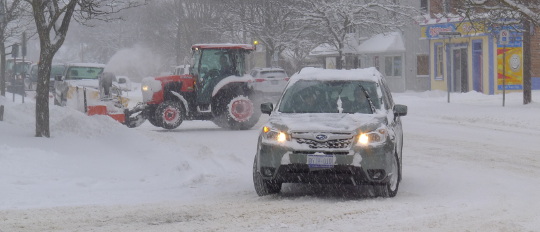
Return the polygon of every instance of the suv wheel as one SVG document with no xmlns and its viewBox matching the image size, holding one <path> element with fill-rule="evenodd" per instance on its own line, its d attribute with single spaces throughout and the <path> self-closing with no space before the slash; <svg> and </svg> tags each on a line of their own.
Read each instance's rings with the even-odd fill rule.
<svg viewBox="0 0 540 232">
<path fill-rule="evenodd" d="M 155 120 L 156 124 L 166 129 L 174 129 L 178 127 L 183 121 L 184 117 L 184 112 L 183 108 L 179 102 L 173 101 L 165 101 L 158 106 L 155 112 Z"/>
<path fill-rule="evenodd" d="M 376 184 L 373 186 L 375 191 L 375 195 L 378 196 L 387 198 L 390 197 L 394 197 L 397 195 L 399 184 L 401 179 L 400 164 L 397 154 L 394 154 L 394 159 L 392 163 L 392 174 L 388 182 L 384 184 Z"/>
<path fill-rule="evenodd" d="M 256 156 L 254 161 L 253 168 L 253 180 L 255 189 L 257 194 L 260 196 L 279 193 L 281 190 L 282 184 L 263 179 L 262 175 L 257 171 L 257 161 Z"/>
</svg>

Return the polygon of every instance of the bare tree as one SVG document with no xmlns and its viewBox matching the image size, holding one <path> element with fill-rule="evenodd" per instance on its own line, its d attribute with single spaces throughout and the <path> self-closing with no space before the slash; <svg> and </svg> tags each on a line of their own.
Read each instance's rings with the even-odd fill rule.
<svg viewBox="0 0 540 232">
<path fill-rule="evenodd" d="M 27 29 L 31 21 L 26 13 L 25 10 L 28 6 L 25 2 L 21 0 L 17 0 L 11 1 L 4 5 L 5 1 L 0 0 L 0 11 L 2 16 L 0 19 L 0 68 L 1 71 L 0 76 L 0 95 L 5 97 L 6 87 L 6 75 L 5 71 L 6 59 L 6 47 L 5 43 L 11 38 L 21 35 L 23 31 Z"/>
<path fill-rule="evenodd" d="M 49 86 L 49 79 L 53 57 L 64 42 L 72 19 L 84 24 L 92 20 L 110 21 L 115 19 L 112 14 L 117 13 L 121 10 L 142 4 L 140 1 L 131 1 L 111 0 L 107 1 L 93 0 L 71 0 L 67 1 L 61 0 L 50 0 L 46 1 L 40 0 L 25 0 L 32 5 L 32 10 L 40 42 L 40 55 L 38 69 L 38 78 L 36 94 L 36 137 L 50 137 L 49 120 L 49 102 L 48 98 Z"/>
<path fill-rule="evenodd" d="M 503 27 L 511 27 L 515 31 L 523 33 L 523 103 L 527 104 L 532 101 L 531 58 L 531 32 L 535 26 L 540 26 L 540 7 L 537 0 L 461 0 L 460 4 L 466 7 L 459 7 L 458 13 L 464 17 L 464 20 L 473 21 L 480 25 L 494 35 Z"/>
</svg>

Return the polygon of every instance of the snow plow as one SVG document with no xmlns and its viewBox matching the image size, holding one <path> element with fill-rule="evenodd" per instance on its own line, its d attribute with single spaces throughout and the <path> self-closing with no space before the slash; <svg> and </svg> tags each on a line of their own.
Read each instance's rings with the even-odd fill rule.
<svg viewBox="0 0 540 232">
<path fill-rule="evenodd" d="M 252 86 L 253 78 L 246 73 L 246 58 L 254 49 L 254 45 L 244 44 L 194 44 L 192 48 L 192 63 L 188 74 L 146 78 L 142 80 L 141 87 L 143 102 L 138 103 L 134 108 L 125 110 L 125 124 L 130 128 L 139 126 L 147 120 L 154 126 L 169 129 L 177 128 L 185 120 L 210 120 L 220 127 L 237 130 L 249 129 L 255 125 L 259 119 L 261 113 L 257 106 L 258 102 L 254 96 Z"/>
<path fill-rule="evenodd" d="M 55 105 L 66 106 L 84 112 L 88 115 L 108 115 L 114 119 L 121 123 L 125 123 L 124 109 L 128 106 L 128 98 L 122 96 L 122 91 L 117 85 L 116 75 L 110 73 L 104 72 L 105 64 L 81 63 L 72 63 L 66 65 L 63 75 L 55 76 L 53 96 Z"/>
</svg>

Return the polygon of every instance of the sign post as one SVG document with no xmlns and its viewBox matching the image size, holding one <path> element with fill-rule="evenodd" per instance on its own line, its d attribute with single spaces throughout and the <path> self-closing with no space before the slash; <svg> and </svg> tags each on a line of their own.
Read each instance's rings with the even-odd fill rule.
<svg viewBox="0 0 540 232">
<path fill-rule="evenodd" d="M 443 38 L 447 38 L 449 39 L 448 43 L 451 43 L 451 40 L 452 38 L 461 37 L 461 33 L 459 32 L 454 31 L 451 31 L 447 32 L 439 32 L 439 36 Z M 447 82 L 447 102 L 450 103 L 450 97 L 451 85 L 451 81 L 449 76 L 447 72 L 446 76 Z M 446 51 L 447 43 L 444 40 L 444 47 L 446 53 Z M 447 66 L 449 62 L 447 60 Z"/>
<path fill-rule="evenodd" d="M 505 57 L 506 51 L 506 45 L 510 44 L 509 43 L 510 32 L 507 30 L 501 30 L 499 33 L 499 39 L 498 41 L 499 45 L 503 45 L 503 53 L 502 51 L 503 56 L 502 60 L 503 64 L 503 73 L 502 77 L 503 81 L 503 100 L 502 105 L 504 108 L 505 104 L 505 100 L 506 81 L 505 65 L 506 67 L 506 55 Z"/>
</svg>

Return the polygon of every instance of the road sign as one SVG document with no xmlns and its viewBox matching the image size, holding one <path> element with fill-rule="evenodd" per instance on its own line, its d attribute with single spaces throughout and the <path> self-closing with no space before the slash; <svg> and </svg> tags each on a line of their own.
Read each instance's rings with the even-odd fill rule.
<svg viewBox="0 0 540 232">
<path fill-rule="evenodd" d="M 444 38 L 448 38 L 461 37 L 461 33 L 460 32 L 450 31 L 446 31 L 442 32 L 439 32 L 439 36 L 440 36 Z"/>
<path fill-rule="evenodd" d="M 500 45 L 507 45 L 509 44 L 510 36 L 510 32 L 507 30 L 501 30 L 499 33 L 499 41 L 498 41 Z"/>
</svg>

